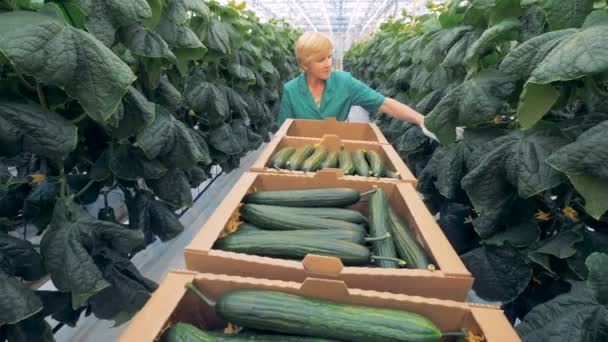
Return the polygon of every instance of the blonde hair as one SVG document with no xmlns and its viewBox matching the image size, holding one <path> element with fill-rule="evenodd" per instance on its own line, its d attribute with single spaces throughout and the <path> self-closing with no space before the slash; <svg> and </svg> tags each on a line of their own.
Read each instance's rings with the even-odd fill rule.
<svg viewBox="0 0 608 342">
<path fill-rule="evenodd" d="M 308 65 L 313 59 L 323 54 L 327 55 L 331 53 L 333 49 L 333 43 L 327 34 L 319 32 L 305 32 L 298 40 L 296 44 L 295 52 L 298 63 L 300 67 Z"/>
</svg>

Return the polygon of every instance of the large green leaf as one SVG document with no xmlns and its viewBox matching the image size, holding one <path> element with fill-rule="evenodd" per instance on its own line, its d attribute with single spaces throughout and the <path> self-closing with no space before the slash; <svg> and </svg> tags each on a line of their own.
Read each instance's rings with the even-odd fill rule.
<svg viewBox="0 0 608 342">
<path fill-rule="evenodd" d="M 176 208 L 191 207 L 193 202 L 192 195 L 189 182 L 184 173 L 181 169 L 173 168 L 168 171 L 165 175 L 157 180 L 152 180 L 147 183 L 158 197 L 162 200 L 170 204 Z"/>
<path fill-rule="evenodd" d="M 590 271 L 588 285 L 583 282 L 574 283 L 569 293 L 560 295 L 549 301 L 535 307 L 526 315 L 521 324 L 516 327 L 517 331 L 524 341 L 580 342 L 603 341 L 608 340 L 608 308 L 596 299 L 590 287 L 596 285 L 605 284 L 608 278 L 605 268 L 597 270 L 596 265 L 605 262 L 605 254 L 601 254 L 601 259 L 593 255 L 588 260 Z"/>
<path fill-rule="evenodd" d="M 447 67 L 452 67 L 463 66 L 465 58 L 467 52 L 470 48 L 481 36 L 481 32 L 477 31 L 472 31 L 464 34 L 459 41 L 454 44 L 449 50 L 442 63 L 442 66 Z"/>
<path fill-rule="evenodd" d="M 87 29 L 101 41 L 108 46 L 112 46 L 114 42 L 116 32 L 118 28 L 142 21 L 152 16 L 152 10 L 146 0 L 132 0 L 128 1 L 114 0 L 79 0 L 81 7 L 86 13 L 88 18 Z"/>
<path fill-rule="evenodd" d="M 172 63 L 177 63 L 177 59 L 161 36 L 139 24 L 135 24 L 122 28 L 119 32 L 120 41 L 127 47 L 129 48 L 134 55 L 150 58 L 162 58 Z"/>
<path fill-rule="evenodd" d="M 546 20 L 544 12 L 537 6 L 531 6 L 525 10 L 525 12 L 521 19 L 522 24 L 521 35 L 521 41 L 524 42 L 535 37 L 539 35 L 543 32 L 546 25 Z"/>
<path fill-rule="evenodd" d="M 230 116 L 230 108 L 228 98 L 226 92 L 221 88 L 211 83 L 200 79 L 199 77 L 193 76 L 187 80 L 184 94 L 186 99 L 193 110 L 201 115 L 205 114 L 209 124 L 213 126 L 221 125 Z"/>
<path fill-rule="evenodd" d="M 567 1 L 553 0 L 545 0 L 542 6 L 552 30 L 558 30 L 566 28 L 580 27 L 589 13 L 593 12 L 593 6 L 594 0 L 571 0 Z"/>
<path fill-rule="evenodd" d="M 608 140 L 605 132 L 608 127 L 608 121 L 604 121 L 580 135 L 576 141 L 556 151 L 552 155 L 548 157 L 547 162 L 556 169 L 568 175 L 575 188 L 582 194 L 586 201 L 586 211 L 597 220 L 608 210 L 608 172 L 606 171 L 608 154 Z"/>
<path fill-rule="evenodd" d="M 509 74 L 514 75 L 522 79 L 528 79 L 534 70 L 547 56 L 551 51 L 563 41 L 576 32 L 574 29 L 567 29 L 565 30 L 556 31 L 546 33 L 531 39 L 520 45 L 513 50 L 505 57 L 500 66 L 500 71 Z"/>
<path fill-rule="evenodd" d="M 214 18 L 212 18 L 206 38 L 204 42 L 209 49 L 213 50 L 218 53 L 224 54 L 231 54 L 230 40 L 230 36 L 227 28 L 227 24 L 221 22 Z"/>
<path fill-rule="evenodd" d="M 103 243 L 122 253 L 129 253 L 140 247 L 143 242 L 143 235 L 141 231 L 127 229 L 119 225 L 110 222 L 97 220 L 75 203 L 69 200 L 61 200 L 56 203 L 52 221 L 41 242 L 41 251 L 44 257 L 45 266 L 50 273 L 54 284 L 60 292 L 72 292 L 72 305 L 74 309 L 84 305 L 91 296 L 110 285 L 104 278 L 89 253 L 92 248 Z"/>
<path fill-rule="evenodd" d="M 464 34 L 473 28 L 469 26 L 459 26 L 454 28 L 442 30 L 432 35 L 429 39 L 430 40 L 424 48 L 423 53 L 424 64 L 427 69 L 431 70 L 441 63 L 449 49 L 457 42 L 459 41 Z"/>
<path fill-rule="evenodd" d="M 150 297 L 152 292 L 157 288 L 157 284 L 142 275 L 128 258 L 108 248 L 104 248 L 96 253 L 94 257 L 96 265 L 99 267 L 104 277 L 111 285 L 99 292 L 90 299 L 91 310 L 96 317 L 102 319 L 114 319 L 118 326 L 129 319 L 142 308 Z"/>
<path fill-rule="evenodd" d="M 539 247 L 528 252 L 528 257 L 533 261 L 545 268 L 549 272 L 554 272 L 551 266 L 551 262 L 552 258 L 562 259 L 566 259 L 574 256 L 577 252 L 575 245 L 583 241 L 583 236 L 582 232 L 575 230 L 571 230 L 569 231 L 563 231 L 552 237 L 541 242 Z"/>
<path fill-rule="evenodd" d="M 209 9 L 203 0 L 173 0 L 167 2 L 163 14 L 169 19 L 174 22 L 178 24 L 182 24 L 186 23 L 190 18 L 189 12 L 193 12 L 197 14 L 206 18 L 210 16 L 210 12 Z"/>
<path fill-rule="evenodd" d="M 521 100 L 517 109 L 518 115 L 518 119 L 521 124 L 522 128 L 527 129 L 532 127 L 552 108 L 559 98 L 560 94 L 551 84 L 543 84 L 527 83 L 521 95 Z"/>
<path fill-rule="evenodd" d="M 496 25 L 487 29 L 468 49 L 464 60 L 466 65 L 473 70 L 477 70 L 480 56 L 483 49 L 490 44 L 495 42 L 504 40 L 508 41 L 517 38 L 521 24 L 517 18 L 509 18 L 505 19 Z"/>
<path fill-rule="evenodd" d="M 196 33 L 185 23 L 178 24 L 163 15 L 160 19 L 156 31 L 171 48 L 175 54 L 178 62 L 178 67 L 182 75 L 186 73 L 189 61 L 201 59 L 207 51 L 207 49 L 199 39 Z"/>
<path fill-rule="evenodd" d="M 155 200 L 153 195 L 150 191 L 139 190 L 133 199 L 127 201 L 128 208 L 130 215 L 129 225 L 134 229 L 140 231 L 145 232 L 146 236 L 150 234 L 158 236 L 163 241 L 169 240 L 177 236 L 184 230 L 183 226 L 173 211 L 173 210 L 163 203 Z M 147 242 L 151 242 L 149 239 Z"/>
<path fill-rule="evenodd" d="M 482 237 L 489 237 L 500 230 L 499 224 L 509 213 L 514 199 L 518 197 L 527 198 L 556 186 L 565 181 L 564 176 L 542 161 L 570 141 L 563 136 L 557 127 L 546 123 L 540 123 L 528 131 L 513 131 L 508 135 L 498 139 L 493 142 L 495 149 L 487 154 L 485 158 L 462 179 L 462 186 L 479 212 L 479 217 L 474 220 L 475 228 Z"/>
<path fill-rule="evenodd" d="M 0 270 L 0 289 L 2 292 L 2 296 L 0 296 L 0 324 L 14 324 L 35 314 L 43 309 L 41 300 L 36 296 L 34 292 L 27 288 L 16 278 Z M 3 258 L 1 258 L 0 262 L 4 262 Z"/>
<path fill-rule="evenodd" d="M 229 124 L 222 124 L 224 125 L 215 128 L 210 132 L 210 136 L 209 143 L 215 149 L 224 153 L 228 155 L 232 155 L 242 153 L 243 149 L 239 143 Z"/>
<path fill-rule="evenodd" d="M 151 125 L 155 117 L 155 108 L 154 104 L 146 99 L 138 90 L 133 87 L 129 87 L 127 94 L 123 97 L 122 106 L 118 108 L 123 111 L 123 113 L 114 117 L 121 117 L 116 126 L 110 128 L 111 135 L 115 138 L 120 139 L 124 139 L 136 134 L 150 125 Z"/>
<path fill-rule="evenodd" d="M 245 66 L 235 63 L 231 63 L 228 67 L 228 71 L 238 80 L 243 84 L 250 85 L 254 85 L 256 82 L 256 78 L 254 73 L 250 69 Z"/>
<path fill-rule="evenodd" d="M 576 33 L 570 35 L 559 43 L 543 60 L 534 70 L 531 75 L 530 82 L 545 84 L 557 81 L 564 81 L 576 79 L 587 75 L 602 72 L 608 70 L 608 54 L 605 47 L 608 43 L 608 13 L 602 11 L 598 11 L 589 15 L 582 28 Z"/>
<path fill-rule="evenodd" d="M 77 127 L 55 112 L 51 112 L 38 105 L 30 104 L 24 104 L 12 102 L 4 102 L 0 101 L 0 132 L 11 131 L 17 140 L 15 142 L 19 144 L 19 150 L 36 153 L 41 156 L 53 159 L 60 160 L 64 159 L 71 151 L 75 149 L 77 141 Z"/>
<path fill-rule="evenodd" d="M 475 125 L 487 122 L 500 113 L 503 106 L 508 98 L 515 90 L 514 79 L 509 75 L 493 70 L 484 70 L 459 86 L 450 90 L 428 115 L 425 121 L 426 127 L 436 134 L 442 143 L 447 144 L 455 141 L 456 137 L 455 128 L 459 126 Z"/>
<path fill-rule="evenodd" d="M 156 179 L 161 177 L 167 172 L 167 168 L 157 159 L 148 159 L 144 153 L 140 149 L 129 144 L 120 144 L 110 149 L 109 160 L 109 168 L 116 177 L 127 180 L 137 180 L 138 178 L 151 179 Z"/>
<path fill-rule="evenodd" d="M 600 253 L 593 253 L 587 258 L 586 262 L 589 272 L 587 283 L 588 287 L 590 288 L 598 302 L 604 305 L 608 305 L 608 254 Z"/>
<path fill-rule="evenodd" d="M 462 260 L 475 278 L 473 288 L 478 296 L 490 301 L 500 301 L 508 303 L 516 298 L 524 291 L 531 279 L 533 272 L 515 248 L 506 246 L 500 247 L 488 246 L 484 246 L 462 255 Z"/>
<path fill-rule="evenodd" d="M 507 243 L 517 248 L 526 247 L 539 240 L 541 232 L 537 224 L 533 221 L 527 221 L 520 224 L 512 226 L 508 226 L 505 230 L 494 235 L 490 238 L 483 241 L 486 244 L 498 246 L 505 246 Z"/>
<path fill-rule="evenodd" d="M 0 272 L 23 278 L 24 280 L 31 281 L 42 278 L 46 273 L 40 254 L 35 250 L 33 245 L 28 241 L 14 237 L 0 231 Z"/>
<path fill-rule="evenodd" d="M 206 159 L 205 151 L 200 146 L 194 135 L 194 130 L 190 129 L 182 122 L 176 119 L 165 109 L 160 106 L 156 106 L 156 118 L 152 124 L 137 135 L 137 146 L 141 148 L 149 159 L 153 159 L 160 158 L 164 164 L 185 169 L 189 169 L 197 163 Z"/>
<path fill-rule="evenodd" d="M 68 95 L 78 100 L 90 117 L 99 122 L 105 122 L 115 111 L 121 99 L 128 87 L 136 78 L 130 68 L 125 64 L 109 49 L 89 34 L 69 26 L 54 16 L 39 13 L 14 11 L 0 14 L 0 54 L 8 58 L 19 70 L 35 77 L 44 83 L 58 86 L 65 90 Z"/>
</svg>

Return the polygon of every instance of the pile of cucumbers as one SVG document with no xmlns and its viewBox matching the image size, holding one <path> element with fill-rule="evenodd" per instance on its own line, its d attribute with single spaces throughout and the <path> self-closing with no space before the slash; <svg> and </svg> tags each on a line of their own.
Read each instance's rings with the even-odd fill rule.
<svg viewBox="0 0 608 342">
<path fill-rule="evenodd" d="M 260 191 L 246 195 L 240 208 L 240 219 L 243 221 L 235 232 L 217 240 L 213 248 L 234 252 L 287 259 L 301 260 L 308 254 L 338 257 L 346 266 L 358 266 L 375 265 L 386 268 L 406 267 L 411 268 L 429 268 L 431 264 L 427 254 L 403 220 L 398 217 L 389 205 L 386 193 L 381 188 L 375 188 L 368 192 L 362 194 L 351 188 L 321 188 L 319 189 L 275 191 Z M 359 211 L 347 208 L 368 196 L 369 217 L 365 217 Z"/>
<path fill-rule="evenodd" d="M 164 335 L 164 341 L 171 342 L 201 341 L 206 342 L 226 341 L 237 342 L 253 341 L 314 342 L 349 341 L 374 342 L 403 342 L 408 341 L 437 342 L 444 336 L 463 336 L 464 332 L 442 333 L 433 321 L 419 314 L 401 310 L 379 308 L 339 303 L 275 291 L 246 289 L 239 289 L 226 292 L 215 302 L 204 294 L 191 282 L 185 286 L 207 305 L 214 309 L 217 315 L 225 321 L 244 328 L 246 332 L 230 335 L 214 332 L 205 332 L 190 324 L 178 323 L 172 326 Z"/>
<path fill-rule="evenodd" d="M 340 168 L 344 175 L 357 175 L 367 177 L 399 178 L 399 174 L 394 171 L 387 169 L 381 155 L 377 151 L 358 149 L 352 152 L 345 150 L 343 146 L 339 151 L 330 151 L 324 146 L 319 144 L 315 145 L 306 144 L 297 148 L 293 147 L 285 147 L 281 149 L 272 156 L 270 162 L 270 167 L 277 169 L 286 169 L 292 171 L 296 171 L 315 172 L 321 169 L 328 168 Z"/>
</svg>

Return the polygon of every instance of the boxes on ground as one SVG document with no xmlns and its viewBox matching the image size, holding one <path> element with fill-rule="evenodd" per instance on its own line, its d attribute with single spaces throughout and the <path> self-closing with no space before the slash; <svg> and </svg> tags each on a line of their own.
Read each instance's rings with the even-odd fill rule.
<svg viewBox="0 0 608 342">
<path fill-rule="evenodd" d="M 185 262 L 188 269 L 200 272 L 243 276 L 301 282 L 309 276 L 332 278 L 344 281 L 349 287 L 446 299 L 465 300 L 474 280 L 410 183 L 381 182 L 362 179 L 348 179 L 342 176 L 339 170 L 329 169 L 317 172 L 297 175 L 283 174 L 245 173 L 185 250 Z M 372 190 L 374 185 L 386 191 L 391 205 L 397 213 L 415 232 L 419 241 L 426 250 L 436 266 L 436 270 L 420 269 L 391 269 L 371 267 L 344 267 L 339 258 L 307 255 L 303 261 L 288 260 L 229 252 L 213 248 L 215 242 L 222 234 L 234 212 L 238 210 L 243 197 L 250 192 L 269 190 L 289 190 L 343 187 L 351 188 L 361 192 Z M 360 202 L 353 207 L 366 215 L 367 204 Z"/>
<path fill-rule="evenodd" d="M 403 310 L 420 314 L 434 322 L 441 331 L 459 331 L 465 329 L 478 336 L 483 336 L 486 342 L 518 342 L 520 339 L 500 309 L 494 306 L 462 303 L 456 301 L 433 299 L 416 296 L 401 295 L 348 288 L 342 281 L 309 278 L 301 282 L 290 282 L 201 273 L 186 271 L 170 271 L 143 309 L 136 314 L 119 340 L 126 342 L 136 341 L 145 342 L 158 340 L 167 327 L 177 322 L 189 323 L 206 330 L 214 330 L 226 327 L 226 323 L 217 316 L 212 308 L 207 305 L 185 288 L 185 283 L 192 282 L 203 293 L 215 301 L 224 293 L 238 289 L 252 289 L 278 291 L 343 303 L 391 309 Z"/>
<path fill-rule="evenodd" d="M 401 181 L 416 184 L 417 180 L 399 156 L 392 146 L 360 141 L 352 141 L 342 140 L 338 135 L 328 134 L 320 138 L 307 138 L 284 136 L 276 136 L 268 145 L 251 167 L 250 171 L 263 172 L 286 173 L 284 172 L 301 173 L 303 171 L 276 170 L 271 167 L 270 162 L 273 156 L 280 150 L 285 147 L 293 147 L 297 148 L 307 144 L 313 145 L 318 144 L 326 147 L 329 152 L 338 151 L 342 148 L 347 151 L 352 152 L 361 149 L 368 151 L 374 151 L 378 153 L 384 162 L 385 168 L 399 174 L 399 178 L 393 179 L 384 177 L 380 178 L 370 177 L 372 178 L 384 181 Z M 359 178 L 360 176 L 350 176 Z"/>
<path fill-rule="evenodd" d="M 383 144 L 389 144 L 389 143 L 376 125 L 371 123 L 340 122 L 333 118 L 327 118 L 323 120 L 313 120 L 287 119 L 276 133 L 274 137 L 281 137 L 286 136 L 299 137 L 320 138 L 326 134 L 338 135 L 343 140 L 365 141 Z"/>
</svg>

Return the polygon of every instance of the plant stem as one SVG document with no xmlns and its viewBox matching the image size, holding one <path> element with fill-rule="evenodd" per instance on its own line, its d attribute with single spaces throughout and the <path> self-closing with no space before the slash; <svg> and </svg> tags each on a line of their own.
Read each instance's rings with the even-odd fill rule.
<svg viewBox="0 0 608 342">
<path fill-rule="evenodd" d="M 375 188 L 366 192 L 361 193 L 360 196 L 361 197 L 367 196 L 367 195 L 375 193 L 377 189 Z"/>
<path fill-rule="evenodd" d="M 387 233 L 382 236 L 378 237 L 370 237 L 363 239 L 367 242 L 370 242 L 383 241 L 392 237 L 390 233 L 387 232 Z"/>
<path fill-rule="evenodd" d="M 455 336 L 456 337 L 462 337 L 466 336 L 466 333 L 461 331 L 459 332 L 442 332 L 442 336 L 445 337 Z"/>
<path fill-rule="evenodd" d="M 389 257 L 380 256 L 372 255 L 371 258 L 373 260 L 381 260 L 392 261 L 397 263 L 402 267 L 406 265 L 406 261 L 405 261 L 401 259 Z"/>
<path fill-rule="evenodd" d="M 94 180 L 90 180 L 79 192 L 74 195 L 74 197 L 78 197 L 85 193 L 95 182 Z"/>
<path fill-rule="evenodd" d="M 61 198 L 65 198 L 67 196 L 66 189 L 66 180 L 64 170 L 62 169 L 60 176 L 60 196 Z"/>
<path fill-rule="evenodd" d="M 192 282 L 188 282 L 185 286 L 188 290 L 192 291 L 197 297 L 203 301 L 208 305 L 213 308 L 216 306 L 216 303 L 206 296 L 196 288 Z"/>
<path fill-rule="evenodd" d="M 46 99 L 41 86 L 41 84 L 37 79 L 36 84 L 36 89 L 40 103 L 44 108 L 48 110 L 48 107 Z"/>
<path fill-rule="evenodd" d="M 88 116 L 86 115 L 88 114 L 84 113 L 82 114 L 76 118 L 69 121 L 73 124 L 76 124 L 83 120 Z"/>
</svg>

